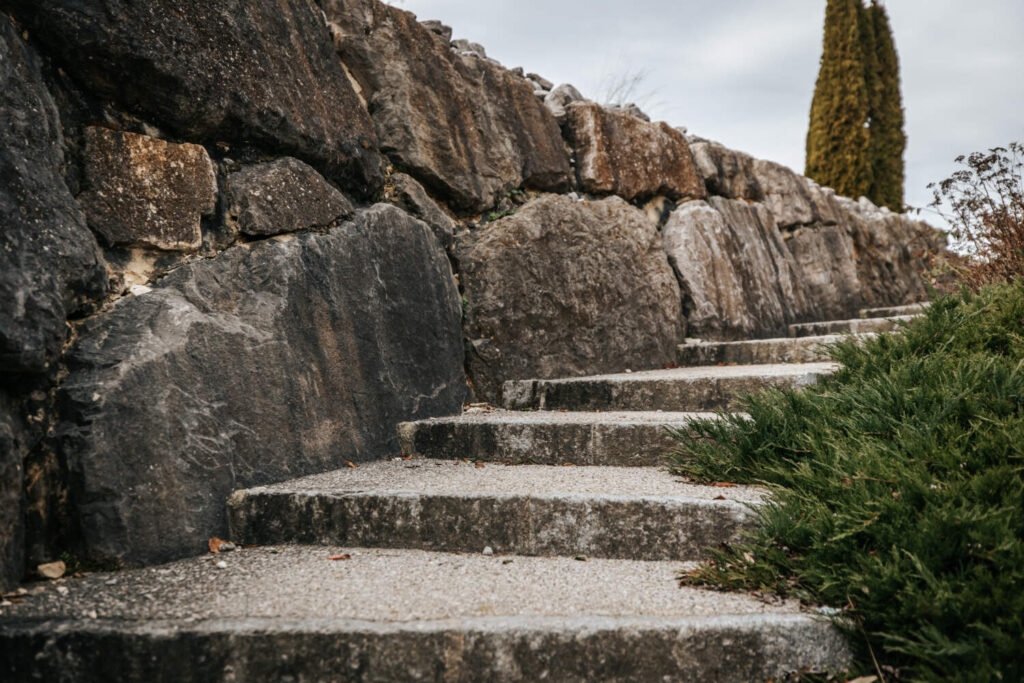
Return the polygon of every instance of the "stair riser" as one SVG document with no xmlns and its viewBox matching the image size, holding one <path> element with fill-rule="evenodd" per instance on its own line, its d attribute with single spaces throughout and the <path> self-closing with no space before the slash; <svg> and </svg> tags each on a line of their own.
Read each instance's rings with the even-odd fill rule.
<svg viewBox="0 0 1024 683">
<path fill-rule="evenodd" d="M 785 339 L 727 343 L 716 344 L 712 343 L 683 345 L 679 347 L 678 361 L 681 366 L 709 366 L 721 364 L 749 365 L 826 362 L 830 360 L 823 344 L 836 340 L 821 340 L 815 337 L 807 339 Z"/>
<path fill-rule="evenodd" d="M 860 318 L 882 318 L 920 314 L 927 310 L 929 304 L 914 304 L 910 305 L 867 309 L 859 311 Z"/>
<path fill-rule="evenodd" d="M 524 463 L 614 466 L 656 466 L 665 464 L 667 458 L 677 444 L 668 428 L 686 430 L 687 424 L 568 424 L 462 423 L 454 422 L 403 423 L 399 425 L 398 432 L 403 453 L 438 459 L 465 458 L 473 461 Z"/>
<path fill-rule="evenodd" d="M 155 625 L 133 626 L 128 623 L 82 622 L 0 627 L 0 672 L 6 680 L 66 680 L 72 670 L 76 682 L 145 681 L 156 683 L 204 683 L 214 681 L 494 681 L 555 680 L 659 681 L 670 680 L 737 681 L 767 680 L 802 667 L 818 670 L 843 668 L 850 656 L 841 635 L 829 625 L 800 616 L 703 619 L 647 618 L 622 626 L 612 619 L 570 620 L 551 619 L 549 625 L 526 624 L 514 618 L 477 619 L 462 623 L 436 622 L 416 625 L 341 623 L 327 619 L 286 625 L 260 620 L 205 624 L 185 629 Z"/>
<path fill-rule="evenodd" d="M 791 388 L 814 383 L 818 379 L 815 373 L 803 375 L 770 376 L 766 377 L 751 376 L 730 378 L 711 378 L 621 381 L 605 381 L 601 380 L 564 382 L 537 380 L 506 382 L 504 389 L 504 401 L 506 409 L 519 410 L 530 408 L 544 410 L 656 410 L 694 412 L 737 409 L 743 396 L 755 393 L 769 387 Z"/>
<path fill-rule="evenodd" d="M 790 326 L 790 337 L 802 337 L 828 335 L 837 335 L 875 333 L 883 333 L 897 330 L 902 327 L 901 323 L 908 322 L 917 316 L 900 316 L 902 317 L 861 319 L 815 323 L 809 323 Z"/>
<path fill-rule="evenodd" d="M 228 510 L 232 539 L 239 543 L 264 545 L 288 543 L 415 549 L 450 552 L 479 552 L 489 545 L 496 553 L 547 556 L 584 556 L 599 558 L 646 560 L 698 560 L 707 556 L 707 547 L 739 541 L 741 531 L 752 528 L 756 520 L 750 510 L 736 502 L 650 498 L 632 499 L 594 496 L 456 495 L 391 492 L 346 494 L 258 492 L 233 495 Z"/>
</svg>

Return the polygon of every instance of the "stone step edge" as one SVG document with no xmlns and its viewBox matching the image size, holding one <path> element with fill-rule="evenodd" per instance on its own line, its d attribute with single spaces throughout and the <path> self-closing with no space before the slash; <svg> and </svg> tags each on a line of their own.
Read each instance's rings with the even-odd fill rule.
<svg viewBox="0 0 1024 683">
<path fill-rule="evenodd" d="M 260 618 L 210 620 L 184 625 L 180 621 L 68 620 L 0 622 L 0 670 L 23 678 L 52 677 L 65 672 L 66 661 L 75 661 L 81 673 L 154 671 L 158 680 L 172 680 L 193 666 L 194 680 L 223 676 L 226 665 L 244 679 L 269 680 L 280 667 L 312 678 L 340 676 L 358 666 L 365 676 L 375 679 L 438 675 L 438 667 L 462 679 L 486 678 L 501 672 L 511 678 L 541 679 L 553 671 L 595 679 L 631 671 L 637 680 L 662 680 L 667 674 L 693 680 L 761 680 L 803 668 L 837 670 L 847 666 L 852 654 L 837 628 L 812 615 L 726 615 L 697 617 L 481 617 L 425 622 L 371 622 L 329 619 L 283 620 Z"/>
<path fill-rule="evenodd" d="M 895 316 L 911 314 L 920 314 L 927 310 L 930 306 L 930 302 L 923 302 L 921 303 L 886 307 L 866 308 L 859 311 L 859 318 L 883 318 L 891 316 Z"/>
<path fill-rule="evenodd" d="M 656 411 L 586 412 L 564 411 L 510 411 L 498 409 L 487 413 L 466 414 L 399 423 L 396 428 L 403 455 L 440 459 L 460 458 L 475 461 L 515 464 L 563 464 L 631 467 L 663 465 L 676 445 L 674 433 L 687 430 L 693 421 L 701 419 L 721 419 L 718 413 L 668 413 Z M 647 419 L 628 419 L 633 415 Z"/>
<path fill-rule="evenodd" d="M 898 329 L 898 323 L 903 323 L 918 319 L 921 315 L 903 315 L 879 318 L 857 318 L 793 324 L 789 326 L 790 338 L 802 338 L 809 335 L 800 335 L 800 331 L 812 329 L 833 329 L 848 328 L 848 331 L 826 333 L 826 335 L 838 334 L 847 336 L 865 334 L 857 330 L 864 329 L 868 332 L 876 332 L 881 329 L 886 330 Z"/>
<path fill-rule="evenodd" d="M 709 547 L 737 542 L 757 524 L 752 503 L 680 497 L 589 494 L 431 493 L 408 491 L 299 491 L 252 489 L 233 492 L 227 505 L 230 536 L 235 543 L 263 545 L 306 544 L 425 550 L 445 552 L 479 552 L 490 546 L 498 554 L 541 556 L 578 556 L 633 560 L 704 560 Z"/>
</svg>

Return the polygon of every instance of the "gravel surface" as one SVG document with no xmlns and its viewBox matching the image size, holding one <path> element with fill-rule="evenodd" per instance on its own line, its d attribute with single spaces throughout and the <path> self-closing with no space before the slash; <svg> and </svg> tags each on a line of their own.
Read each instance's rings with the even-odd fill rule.
<svg viewBox="0 0 1024 683">
<path fill-rule="evenodd" d="M 256 487 L 249 491 L 298 492 L 411 492 L 431 494 L 457 494 L 462 496 L 505 494 L 543 496 L 575 494 L 579 495 L 675 498 L 712 500 L 720 497 L 741 502 L 756 502 L 764 498 L 764 490 L 753 487 L 717 487 L 692 484 L 657 467 L 629 467 L 521 465 L 511 466 L 488 464 L 481 466 L 461 461 L 414 458 L 410 460 L 377 461 L 264 487 Z"/>
<path fill-rule="evenodd" d="M 765 601 L 747 595 L 679 588 L 674 579 L 684 563 L 453 554 L 419 551 L 297 546 L 259 547 L 186 560 L 158 567 L 67 579 L 35 585 L 38 593 L 0 610 L 0 622 L 20 618 L 110 618 L 134 620 L 198 620 L 244 618 L 315 619 L 352 619 L 387 622 L 405 622 L 477 617 L 692 616 L 795 614 L 800 610 L 794 601 Z M 347 554 L 351 559 L 328 559 Z"/>
</svg>

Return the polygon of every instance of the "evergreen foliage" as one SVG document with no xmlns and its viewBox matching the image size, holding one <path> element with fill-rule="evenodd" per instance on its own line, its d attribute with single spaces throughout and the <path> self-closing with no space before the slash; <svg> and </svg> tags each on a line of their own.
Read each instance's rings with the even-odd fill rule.
<svg viewBox="0 0 1024 683">
<path fill-rule="evenodd" d="M 807 137 L 805 174 L 819 183 L 833 188 L 841 194 L 852 197 L 866 196 L 878 205 L 888 206 L 897 212 L 903 210 L 903 154 L 906 146 L 899 78 L 899 66 L 887 14 L 877 0 L 865 7 L 860 0 L 829 0 L 826 11 L 823 54 L 811 109 L 810 124 Z"/>
<path fill-rule="evenodd" d="M 775 492 L 770 504 L 757 512 L 763 524 L 746 545 L 716 551 L 711 562 L 682 577 L 683 583 L 780 592 L 844 610 L 836 619 L 859 652 L 858 673 L 875 673 L 874 658 L 916 680 L 1024 680 L 1024 433 L 1024 280 L 938 299 L 924 316 L 898 332 L 862 343 L 843 342 L 830 350 L 842 369 L 817 385 L 801 390 L 773 390 L 745 400 L 746 416 L 701 420 L 692 433 L 680 433 L 674 471 L 697 479 L 766 485 Z"/>
<path fill-rule="evenodd" d="M 833 188 L 840 194 L 856 198 L 866 194 L 870 188 L 869 132 L 865 125 L 870 109 L 869 94 L 864 74 L 863 40 L 859 26 L 860 0 L 829 0 L 826 12 L 823 56 L 812 103 L 810 125 L 807 138 L 806 175 L 820 183 Z"/>
<path fill-rule="evenodd" d="M 868 196 L 876 205 L 888 207 L 894 211 L 901 212 L 904 207 L 904 156 L 906 141 L 898 59 L 887 12 L 876 0 L 865 11 L 875 42 L 876 96 L 871 109 L 870 120 L 872 183 Z"/>
</svg>

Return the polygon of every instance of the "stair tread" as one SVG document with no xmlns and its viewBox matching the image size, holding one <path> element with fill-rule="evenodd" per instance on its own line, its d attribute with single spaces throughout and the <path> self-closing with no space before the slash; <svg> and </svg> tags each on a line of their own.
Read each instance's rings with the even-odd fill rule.
<svg viewBox="0 0 1024 683">
<path fill-rule="evenodd" d="M 681 562 L 593 559 L 583 562 L 568 558 L 445 553 L 417 550 L 345 548 L 324 546 L 274 546 L 248 549 L 187 559 L 156 567 L 113 573 L 100 573 L 43 585 L 39 594 L 3 609 L 0 625 L 22 619 L 90 619 L 93 611 L 98 619 L 128 619 L 134 621 L 177 621 L 190 624 L 210 620 L 260 619 L 282 621 L 310 619 L 342 628 L 346 621 L 399 623 L 471 618 L 516 617 L 685 617 L 723 615 L 800 615 L 799 604 L 790 600 L 769 604 L 746 595 L 678 587 L 674 579 Z M 351 559 L 334 561 L 328 558 L 345 554 Z M 215 566 L 221 560 L 228 565 L 222 570 Z M 57 585 L 67 588 L 67 594 L 57 592 Z M 444 590 L 423 590 L 433 585 Z"/>
<path fill-rule="evenodd" d="M 484 409 L 467 411 L 459 415 L 429 418 L 413 422 L 408 424 L 568 424 L 572 425 L 579 424 L 587 425 L 598 424 L 654 424 L 670 426 L 675 425 L 684 426 L 695 419 L 715 417 L 717 413 L 703 412 L 642 411 L 610 411 L 526 410 Z"/>
<path fill-rule="evenodd" d="M 815 363 L 790 363 L 750 365 L 699 366 L 594 375 L 587 376 L 523 381 L 550 384 L 567 384 L 599 382 L 685 381 L 697 379 L 729 379 L 743 377 L 781 377 L 805 375 L 811 373 L 821 374 L 834 371 L 838 367 L 835 363 L 817 362 Z"/>
<path fill-rule="evenodd" d="M 696 500 L 727 504 L 731 502 L 756 503 L 764 498 L 764 490 L 756 487 L 716 487 L 689 483 L 661 468 L 643 467 L 520 465 L 510 466 L 491 464 L 480 467 L 470 463 L 447 460 L 414 458 L 407 460 L 376 461 L 267 486 L 251 488 L 232 496 L 258 496 L 262 494 L 367 494 L 386 495 L 407 493 L 467 497 L 517 496 L 536 498 L 549 497 L 573 497 Z"/>
</svg>

